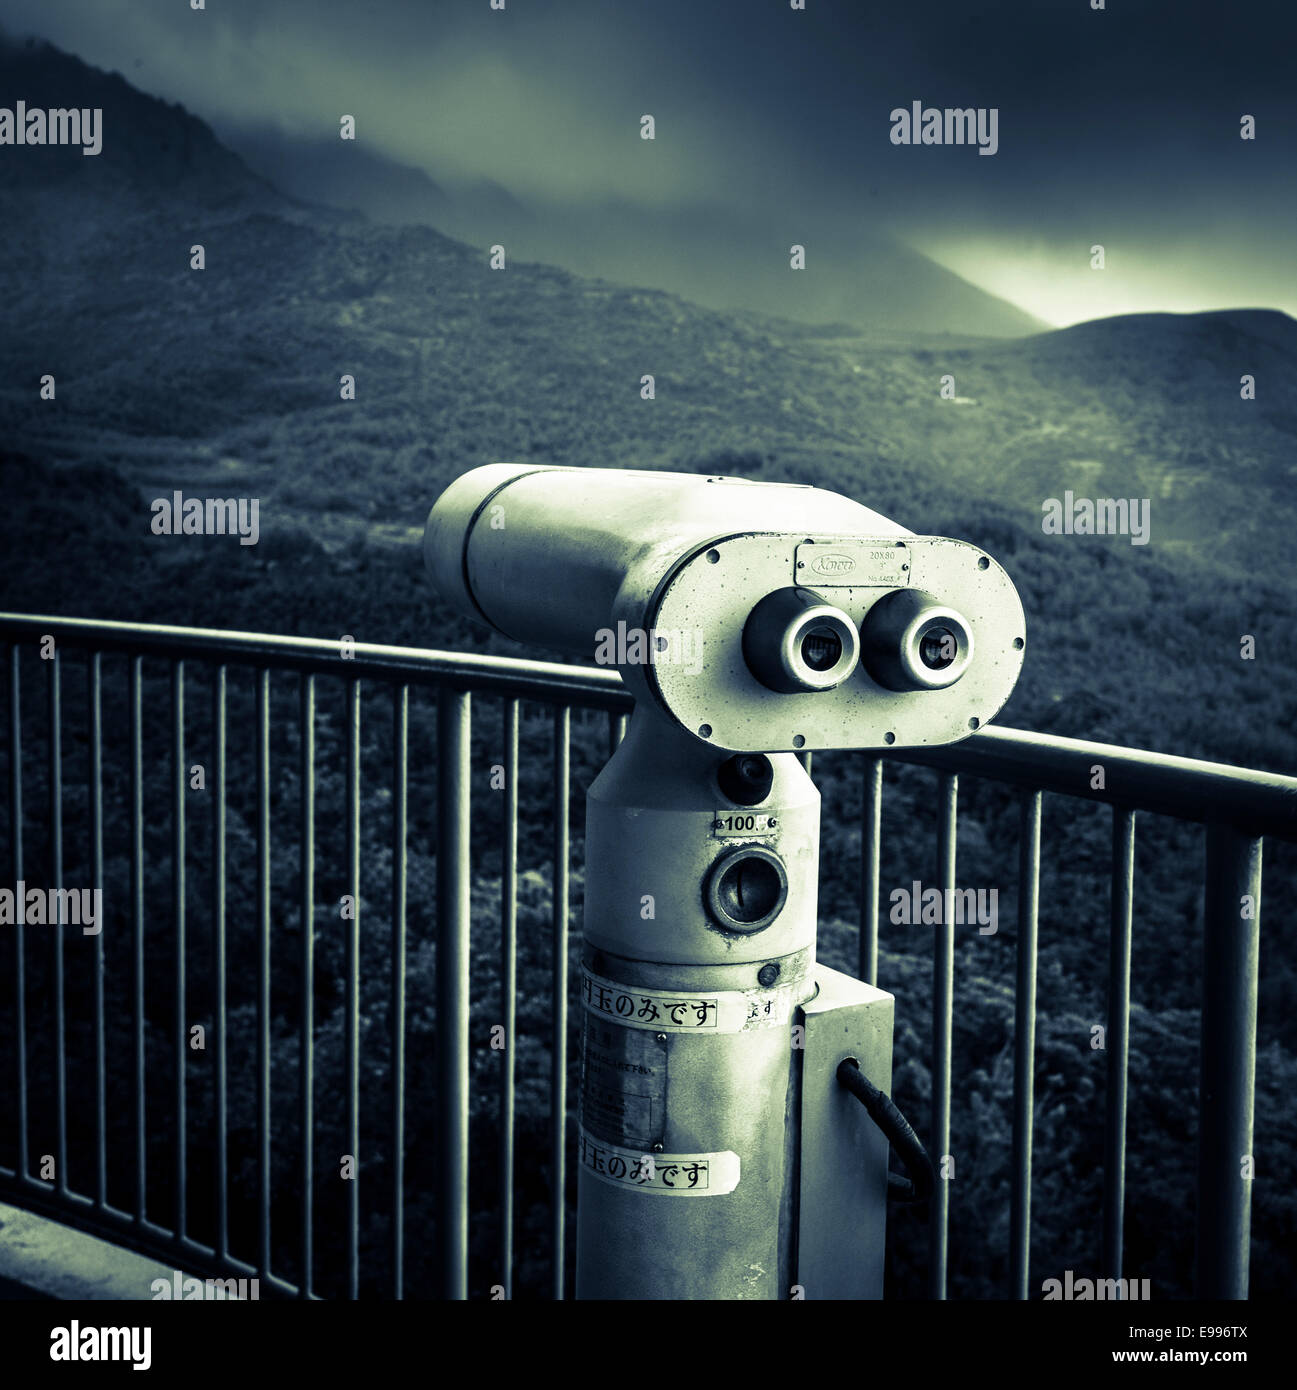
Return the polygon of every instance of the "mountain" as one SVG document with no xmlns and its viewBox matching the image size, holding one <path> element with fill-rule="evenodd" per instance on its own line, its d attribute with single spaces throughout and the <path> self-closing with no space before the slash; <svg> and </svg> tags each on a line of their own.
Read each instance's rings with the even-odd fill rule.
<svg viewBox="0 0 1297 1390">
<path fill-rule="evenodd" d="M 1242 309 L 1194 314 L 1135 314 L 1088 322 L 1034 338 L 1027 344 L 988 344 L 951 353 L 945 360 L 961 393 L 978 403 L 962 416 L 964 427 L 952 440 L 974 457 L 973 438 L 993 443 L 998 488 L 1041 499 L 1062 496 L 1065 488 L 1088 497 L 1149 498 L 1154 539 L 1160 548 L 1219 557 L 1228 564 L 1288 569 L 1297 561 L 1297 539 L 1291 525 L 1297 489 L 1297 322 L 1278 310 Z"/>
<path fill-rule="evenodd" d="M 461 202 L 447 221 L 447 230 L 479 244 L 505 243 L 519 259 L 557 264 L 582 275 L 663 289 L 715 310 L 748 311 L 893 340 L 931 334 L 1021 337 L 1048 327 L 1017 307 L 982 290 L 867 224 L 827 221 L 790 211 L 779 222 L 713 203 L 651 207 L 610 199 L 590 205 L 537 207 L 522 218 Z M 794 246 L 803 247 L 804 269 L 790 268 Z"/>
<path fill-rule="evenodd" d="M 222 135 L 250 166 L 286 194 L 346 211 L 361 210 L 373 221 L 390 225 L 425 224 L 483 249 L 502 244 L 512 260 L 556 265 L 580 275 L 667 291 L 714 309 L 753 311 L 816 325 L 838 325 L 875 335 L 958 334 L 1019 337 L 1048 327 L 1012 304 L 982 290 L 874 228 L 856 223 L 825 223 L 791 212 L 782 227 L 720 204 L 648 206 L 610 198 L 590 203 L 525 203 L 493 181 L 433 180 L 426 172 L 373 153 L 362 144 L 331 138 L 293 137 L 275 129 L 224 127 Z M 792 271 L 790 251 L 793 244 L 805 246 L 806 269 Z"/>
<path fill-rule="evenodd" d="M 507 270 L 491 270 L 481 237 L 470 245 L 425 225 L 379 225 L 271 187 L 190 114 L 44 47 L 0 54 L 0 90 L 35 103 L 105 106 L 104 154 L 0 147 L 0 595 L 15 610 L 520 653 L 447 614 L 429 594 L 415 538 L 439 488 L 472 465 L 499 459 L 720 472 L 834 487 L 919 530 L 965 537 L 1004 560 L 1024 600 L 1028 659 L 1002 723 L 1297 772 L 1294 435 L 1297 431 L 1297 321 L 1265 310 L 1114 318 L 1012 340 L 836 328 L 708 307 L 674 294 L 582 278 L 511 250 Z M 1076 1235 L 1098 1222 L 1092 1020 L 1102 1017 L 1111 825 L 1107 813 L 1052 794 L 1044 800 L 1039 979 L 1042 1213 L 1032 1236 L 1043 1269 L 1078 1268 Z M 1132 1161 L 1126 1249 L 1136 1271 L 1163 1260 L 1192 1176 L 1193 1017 L 1200 995 L 1201 835 L 1141 812 L 1133 958 L 1131 1113 L 1146 1117 Z M 965 776 L 960 784 L 960 880 L 1005 890 L 1004 933 L 961 942 L 954 1151 L 972 1154 L 954 1198 L 952 1269 L 978 1297 L 996 1293 L 997 1154 L 1008 1153 L 1017 805 L 1005 789 Z M 1289 913 L 1267 910 L 1258 1017 L 1258 1171 L 1290 1171 L 1295 930 Z M 859 901 L 859 767 L 838 754 L 815 756 L 825 806 L 820 905 L 825 959 L 850 967 Z M 251 861 L 253 682 L 230 669 L 231 948 L 252 941 Z M 897 1101 L 915 1115 L 931 1091 L 922 1041 L 931 935 L 891 931 L 882 964 L 898 999 Z M 888 767 L 880 883 L 906 885 L 933 870 L 936 805 L 928 772 Z M 423 808 L 435 803 L 435 702 L 418 690 L 411 702 L 411 904 L 425 936 L 434 869 Z M 174 491 L 260 500 L 260 542 L 151 534 L 149 499 Z M 550 710 L 523 704 L 519 865 L 545 865 L 551 853 Z M 1152 539 L 1044 534 L 1041 502 L 1065 492 L 1151 499 Z M 344 682 L 319 680 L 321 882 L 342 862 Z M 391 821 L 383 771 L 391 705 L 365 680 L 363 833 L 367 883 L 380 881 Z M 520 956 L 519 997 L 532 1050 L 520 1060 L 520 1134 L 544 1135 L 547 1118 L 536 1103 L 549 964 L 543 945 Z M 1291 1288 L 1292 1218 L 1282 1180 L 1256 1187 L 1254 1291 L 1267 1295 Z M 104 660 L 104 737 L 109 840 L 127 828 L 125 662 Z M 146 807 L 168 805 L 165 664 L 144 662 Z M 573 715 L 573 807 L 606 749 L 605 723 Z M 69 879 L 89 844 L 79 772 L 69 773 L 65 799 Z M 1266 902 L 1282 906 L 1297 889 L 1292 846 L 1266 843 Z M 496 762 L 497 701 L 474 700 L 474 769 Z M 275 815 L 293 816 L 291 726 L 274 750 Z M 66 768 L 85 768 L 76 719 L 84 685 L 65 679 Z M 194 755 L 207 740 L 203 662 L 188 665 Z M 550 913 L 535 869 L 519 941 L 538 942 Z M 28 662 L 30 737 L 41 735 L 44 673 Z M 493 814 L 474 814 L 474 848 L 498 864 Z M 276 829 L 272 881 L 290 886 L 299 867 Z M 1192 1252 L 1177 1236 L 1172 1269 L 1157 1287 L 1173 1296 Z M 365 941 L 382 950 L 384 894 L 374 892 Z M 37 819 L 45 758 L 31 755 L 24 775 Z M 412 963 L 412 998 L 427 997 L 427 951 Z M 365 1005 L 381 1011 L 380 972 L 364 971 Z M 906 1292 L 923 1290 L 921 1227 L 918 1235 Z M 120 878 L 130 854 L 109 843 L 105 871 Z M 402 191 L 398 175 L 371 166 L 372 187 Z M 164 811 L 148 827 L 159 847 L 169 839 Z M 294 683 L 275 679 L 274 700 L 298 700 Z M 1240 635 L 1255 636 L 1255 660 L 1240 660 Z M 495 914 L 488 877 L 473 902 Z M 292 1037 L 293 1020 L 275 1016 L 274 1037 Z M 866 296 L 864 275 L 836 292 Z"/>
<path fill-rule="evenodd" d="M 423 172 L 397 163 L 369 150 L 363 143 L 333 138 L 287 138 L 277 131 L 264 128 L 243 133 L 235 148 L 250 168 L 282 192 L 301 201 L 364 214 L 374 220 L 394 225 L 417 223 L 441 226 L 453 206 L 447 192 Z"/>
<path fill-rule="evenodd" d="M 258 487 L 267 517 L 333 533 L 376 523 L 413 529 L 434 490 L 461 469 L 496 458 L 711 469 L 836 484 L 918 529 L 960 525 L 961 498 L 991 501 L 1038 533 L 1045 501 L 1065 494 L 1150 499 L 1153 556 L 1269 573 L 1296 560 L 1292 443 L 1297 427 L 1297 323 L 1265 310 L 1120 317 L 1013 340 L 871 334 L 701 306 L 672 294 L 588 279 L 510 254 L 506 270 L 491 270 L 485 245 L 470 246 L 421 224 L 392 227 L 300 202 L 253 173 L 195 117 L 42 44 L 0 52 L 2 85 L 32 103 L 104 105 L 104 153 L 0 148 L 0 201 L 8 251 L 0 266 L 0 400 L 10 444 L 47 458 L 113 462 L 143 485 Z M 46 372 L 57 378 L 57 399 L 42 402 L 35 385 Z M 1132 550 L 1128 538 L 1094 537 L 1092 546 Z M 356 401 L 340 399 L 343 374 L 356 378 Z M 1241 376 L 1256 378 L 1256 400 L 1240 398 Z M 193 244 L 203 244 L 206 269 L 189 269 Z M 643 377 L 654 377 L 653 399 L 641 397 Z"/>
<path fill-rule="evenodd" d="M 362 213 L 373 222 L 389 225 L 423 224 L 462 238 L 469 221 L 489 224 L 494 219 L 511 229 L 526 227 L 534 218 L 532 212 L 494 180 L 432 179 L 428 173 L 375 152 L 362 141 L 343 141 L 335 135 L 320 137 L 294 136 L 271 126 L 246 127 L 225 123 L 219 127 L 220 140 L 259 176 L 285 194 L 301 202 Z"/>
<path fill-rule="evenodd" d="M 34 40 L 14 41 L 0 34 L 0 91 L 8 107 L 22 99 L 29 108 L 102 108 L 102 149 L 98 155 L 85 156 L 80 146 L 0 146 L 0 191 L 12 193 L 74 188 L 79 196 L 91 195 L 105 204 L 131 198 L 137 205 L 160 193 L 211 208 L 283 205 L 284 200 L 217 139 L 208 125 L 178 106 L 140 93 L 118 73 L 106 73 L 46 43 Z"/>
</svg>

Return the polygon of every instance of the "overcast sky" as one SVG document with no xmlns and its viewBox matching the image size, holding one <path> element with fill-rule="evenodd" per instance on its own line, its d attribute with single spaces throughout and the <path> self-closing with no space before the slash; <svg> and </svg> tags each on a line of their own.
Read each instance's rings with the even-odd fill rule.
<svg viewBox="0 0 1297 1390">
<path fill-rule="evenodd" d="M 854 219 L 864 231 L 888 230 L 968 278 L 1054 324 L 1136 310 L 1261 306 L 1297 310 L 1297 2 L 1284 0 L 1111 0 L 1097 13 L 1087 0 L 809 0 L 803 12 L 780 0 L 509 0 L 503 13 L 481 0 L 211 0 L 203 13 L 171 0 L 0 0 L 0 23 L 14 35 L 37 34 L 153 94 L 180 102 L 219 130 L 275 124 L 291 134 L 336 135 L 339 114 L 355 114 L 361 139 L 444 182 L 488 176 L 527 202 L 596 203 L 614 197 L 654 207 L 719 200 L 756 218 Z M 889 112 L 918 100 L 929 106 L 998 108 L 998 150 L 893 145 Z M 637 138 L 642 113 L 655 115 L 656 141 Z M 1256 141 L 1238 138 L 1242 115 L 1256 117 Z M 1090 270 L 1090 246 L 1105 245 L 1106 270 Z"/>
</svg>

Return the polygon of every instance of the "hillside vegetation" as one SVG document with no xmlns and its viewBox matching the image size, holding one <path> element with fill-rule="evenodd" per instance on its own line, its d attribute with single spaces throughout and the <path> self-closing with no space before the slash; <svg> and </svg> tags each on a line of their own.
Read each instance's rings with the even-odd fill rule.
<svg viewBox="0 0 1297 1390">
<path fill-rule="evenodd" d="M 459 624 L 429 594 L 414 539 L 439 488 L 464 469 L 497 459 L 738 474 L 834 487 L 920 532 L 959 535 L 995 553 L 1018 583 L 1028 617 L 1027 665 L 1001 723 L 1297 773 L 1292 439 L 1297 427 L 1297 323 L 1267 311 L 1110 319 L 1016 341 L 892 341 L 701 308 L 667 294 L 586 280 L 537 264 L 491 271 L 485 254 L 423 227 L 384 228 L 296 205 L 255 179 L 184 112 L 148 103 L 145 133 L 110 165 L 79 159 L 46 176 L 6 162 L 0 271 L 0 594 L 6 609 L 538 655 Z M 1098 1269 L 1105 1055 L 1089 1041 L 1106 1014 L 1108 813 L 1059 798 L 1047 802 L 1042 893 L 1033 1279 Z M 1126 1272 L 1168 1298 L 1190 1289 L 1203 861 L 1199 830 L 1141 816 L 1137 849 Z M 1000 931 L 958 936 L 951 1292 L 998 1297 L 1006 1285 L 1017 803 L 997 786 L 963 786 L 958 882 L 1000 892 Z M 518 1293 L 543 1291 L 550 880 L 549 712 L 527 708 L 523 731 Z M 1253 1286 L 1258 1295 L 1288 1290 L 1294 1276 L 1294 1074 L 1293 851 L 1267 845 L 1259 1036 Z M 435 709 L 416 697 L 411 740 L 409 1116 L 410 1292 L 434 1292 Z M 365 698 L 363 887 L 364 1238 L 368 1272 L 385 1252 L 391 1153 L 386 1147 L 391 709 L 376 691 Z M 274 682 L 273 817 L 276 1265 L 291 1273 L 296 1257 L 295 961 L 300 942 L 294 682 Z M 481 701 L 474 722 L 474 1292 L 496 1283 L 493 1168 L 499 803 L 488 778 L 500 755 L 498 712 Z M 232 676 L 229 762 L 232 1218 L 238 1239 L 253 1239 L 252 987 L 256 924 L 251 683 Z M 150 1100 L 150 1203 L 169 1211 L 168 1030 L 172 1027 L 167 688 L 161 663 L 145 679 L 150 1054 L 160 1068 Z M 321 1155 L 341 1151 L 343 715 L 336 682 L 321 689 L 316 965 Z M 106 892 L 113 1148 L 110 1183 L 129 1202 L 128 883 L 124 663 L 105 662 Z M 844 754 L 814 760 L 825 801 L 821 952 L 832 964 L 854 964 L 859 853 L 857 764 Z M 930 932 L 886 923 L 880 983 L 897 994 L 896 1097 L 922 1133 L 927 1131 Z M 897 767 L 887 774 L 883 892 L 936 874 L 932 777 Z M 261 543 L 150 534 L 148 500 L 173 492 L 260 498 Z M 1152 541 L 1041 533 L 1041 502 L 1064 491 L 1152 499 Z M 84 708 L 77 661 L 68 661 L 64 715 L 67 880 L 87 873 Z M 42 670 L 25 663 L 27 878 L 49 871 Z M 191 792 L 189 1014 L 208 1009 L 208 798 Z M 577 720 L 573 736 L 573 864 L 582 863 L 581 795 L 605 755 L 604 720 Z M 892 1221 L 891 1293 L 923 1293 L 923 1236 L 913 1213 Z M 201 1053 L 189 1058 L 191 1152 L 210 1152 L 212 1072 Z M 69 950 L 71 1056 L 89 1055 L 87 958 Z M 191 662 L 188 732 L 195 759 L 211 756 L 204 669 Z M 49 1038 L 49 954 L 28 947 L 34 1034 Z M 320 1267 L 340 1250 L 342 1202 L 319 1177 Z M 33 1146 L 49 1131 L 50 1087 L 34 1085 Z M 90 1182 L 83 1125 L 73 1134 L 73 1184 Z M 13 1107 L 0 1103 L 0 1147 L 10 1161 Z M 197 1234 L 205 1213 L 206 1176 L 191 1183 Z M 33 1078 L 49 1080 L 49 1049 L 32 1047 Z M 4 992 L 0 1036 L 12 1037 L 12 994 Z M 1242 375 L 1256 376 L 1257 400 L 1240 398 Z M 206 270 L 189 269 L 192 245 L 205 247 Z"/>
</svg>

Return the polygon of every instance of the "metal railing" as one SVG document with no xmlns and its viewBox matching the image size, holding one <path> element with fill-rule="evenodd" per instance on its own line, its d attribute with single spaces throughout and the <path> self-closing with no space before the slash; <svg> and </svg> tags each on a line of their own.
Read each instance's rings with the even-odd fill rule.
<svg viewBox="0 0 1297 1390">
<path fill-rule="evenodd" d="M 406 1078 L 410 723 L 412 690 L 436 693 L 436 1179 L 440 1293 L 467 1297 L 469 1235 L 471 838 L 469 756 L 475 696 L 499 703 L 504 799 L 499 836 L 501 1049 L 498 1094 L 498 1264 L 504 1296 L 511 1296 L 514 1264 L 520 702 L 536 702 L 553 710 L 552 948 L 549 1155 L 551 1290 L 565 1296 L 570 775 L 573 711 L 606 713 L 610 753 L 622 736 L 632 703 L 615 672 L 485 656 L 243 633 L 0 614 L 0 638 L 8 644 L 8 827 L 13 884 L 25 881 L 23 649 L 44 668 L 47 819 L 41 846 L 51 888 L 64 887 L 64 650 L 82 654 L 85 678 L 85 863 L 94 888 L 104 884 L 104 657 L 125 657 L 129 796 L 130 1204 L 109 1201 L 104 938 L 95 934 L 89 1008 L 94 1080 L 88 1115 L 73 1113 L 94 1157 L 87 1191 L 70 1186 L 65 927 L 53 933 L 47 984 L 51 1002 L 53 1092 L 39 1098 L 53 1117 L 52 1179 L 32 1170 L 28 957 L 25 926 L 13 925 L 12 1054 L 4 1063 L 16 1105 L 14 1166 L 0 1165 L 0 1195 L 188 1268 L 259 1281 L 283 1295 L 318 1297 L 316 999 L 317 682 L 341 682 L 346 884 L 353 911 L 342 919 L 343 1137 L 353 1161 L 361 1154 L 362 693 L 390 696 L 391 810 L 388 1176 L 389 1295 L 405 1295 L 407 1170 Z M 1135 813 L 1140 809 L 1207 825 L 1197 1277 L 1201 1296 L 1247 1296 L 1251 1186 L 1240 1176 L 1239 1155 L 1251 1153 L 1262 836 L 1297 839 L 1297 778 L 994 727 L 949 748 L 864 757 L 859 977 L 877 982 L 883 761 L 931 766 L 938 773 L 938 853 L 942 888 L 954 892 L 960 775 L 1021 789 L 1011 1197 L 1011 1294 L 1028 1297 L 1041 811 L 1045 794 L 1103 801 L 1113 806 L 1103 1241 L 1105 1277 L 1121 1278 Z M 255 1141 L 242 1158 L 255 1168 L 255 1248 L 237 1251 L 231 1238 L 227 1034 L 227 843 L 228 671 L 250 670 L 255 694 L 250 733 L 255 750 Z M 272 941 L 278 905 L 272 898 L 272 672 L 297 673 L 298 950 L 295 1120 L 300 1131 L 294 1275 L 272 1267 L 272 1081 L 287 1041 L 272 1038 Z M 144 664 L 164 664 L 169 680 L 171 1051 L 169 1222 L 158 1221 L 150 1207 L 148 1063 L 157 1050 L 146 1007 Z M 195 1236 L 190 1130 L 187 902 L 186 703 L 195 663 L 207 667 L 212 804 L 207 892 L 212 1075 L 209 1239 Z M 949 1149 L 954 961 L 953 922 L 935 927 L 931 1150 Z M 341 1292 L 356 1298 L 360 1288 L 360 1179 L 346 1184 Z M 948 1193 L 939 1181 L 929 1217 L 929 1293 L 946 1297 Z M 1259 910 L 1241 919 L 1238 902 L 1246 893 Z M 1092 786 L 1094 764 L 1105 767 L 1104 787 Z"/>
</svg>

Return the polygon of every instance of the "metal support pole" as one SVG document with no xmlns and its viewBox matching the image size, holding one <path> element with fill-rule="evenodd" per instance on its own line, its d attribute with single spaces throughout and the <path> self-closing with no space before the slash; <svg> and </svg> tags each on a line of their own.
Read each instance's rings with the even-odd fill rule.
<svg viewBox="0 0 1297 1390">
<path fill-rule="evenodd" d="M 442 1280 L 445 1299 L 467 1298 L 469 931 L 469 744 L 470 694 L 443 686 L 439 693 L 438 724 L 437 1003 L 437 1054 Z"/>
<path fill-rule="evenodd" d="M 787 1299 L 799 1281 L 796 1260 L 798 1114 L 802 1090 L 814 1091 L 812 1110 L 825 1128 L 855 1113 L 832 1079 L 844 1055 L 858 1056 L 889 1082 L 891 1015 L 873 1011 L 874 1053 L 834 1015 L 801 1018 L 795 1011 L 814 996 L 816 877 L 819 858 L 819 794 L 793 754 L 770 757 L 763 791 L 717 779 L 725 759 L 638 706 L 624 742 L 588 791 L 584 943 L 580 986 L 583 1032 L 583 1065 L 577 1151 L 578 1202 L 576 1294 L 579 1299 Z M 869 1229 L 841 1219 L 833 1229 L 841 1245 L 836 1263 L 818 1237 L 804 1295 L 831 1298 L 842 1285 L 863 1286 L 875 1259 L 880 1289 L 884 1223 L 878 1218 Z M 817 1217 L 829 1203 L 885 1192 L 885 1159 L 856 1149 L 852 1158 L 852 1198 L 813 1183 Z M 845 1003 L 892 1008 L 890 999 L 860 985 Z M 812 1136 L 818 1160 L 848 1132 Z"/>
<path fill-rule="evenodd" d="M 1113 812 L 1111 891 L 1111 912 L 1106 1043 L 1107 1075 L 1104 1172 L 1103 1271 L 1107 1279 L 1122 1280 L 1130 1006 L 1130 979 L 1133 909 L 1135 811 L 1119 806 Z"/>
<path fill-rule="evenodd" d="M 1018 892 L 1018 934 L 1016 968 L 1013 1151 L 1010 1228 L 1011 1297 L 1024 1301 L 1029 1297 L 1031 1179 L 1033 1131 L 1039 889 L 1042 793 L 1033 790 L 1023 795 L 1020 820 Z"/>
<path fill-rule="evenodd" d="M 864 763 L 861 859 L 861 896 L 858 976 L 865 983 L 876 985 L 878 957 L 882 777 L 882 759 L 869 757 Z"/>
<path fill-rule="evenodd" d="M 1197 1295 L 1201 1298 L 1246 1300 L 1248 1280 L 1260 903 L 1263 841 L 1223 824 L 1208 825 L 1204 906 L 1204 995 L 1201 1038 L 1197 1252 Z"/>
<path fill-rule="evenodd" d="M 933 990 L 932 1095 L 931 1143 L 937 1166 L 937 1181 L 929 1207 L 929 1297 L 939 1301 L 947 1297 L 947 1269 L 949 1192 L 946 1162 L 949 1156 L 953 1021 L 954 929 L 944 910 L 934 933 Z M 943 905 L 953 901 L 957 837 L 958 776 L 944 773 L 939 782 L 938 821 L 938 858 Z"/>
</svg>

